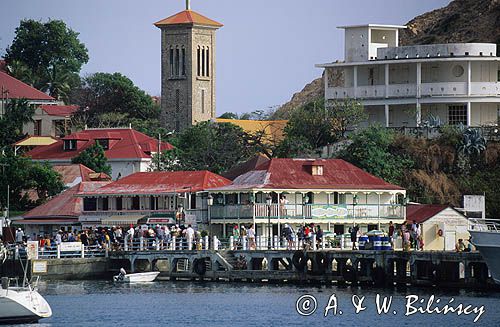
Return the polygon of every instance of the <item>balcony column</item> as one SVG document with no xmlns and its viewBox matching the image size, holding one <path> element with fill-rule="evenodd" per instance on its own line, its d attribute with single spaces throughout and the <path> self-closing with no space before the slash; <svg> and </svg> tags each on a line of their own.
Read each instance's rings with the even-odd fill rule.
<svg viewBox="0 0 500 327">
<path fill-rule="evenodd" d="M 467 95 L 470 96 L 471 94 L 471 61 L 467 61 Z"/>
<path fill-rule="evenodd" d="M 282 213 L 282 209 L 284 212 L 285 208 L 283 204 L 283 210 L 281 207 L 281 198 L 282 194 L 281 192 L 277 192 L 278 202 L 278 216 L 277 233 L 278 239 L 280 239 L 281 235 L 281 224 L 280 220 Z M 278 242 L 278 248 L 280 243 L 281 242 Z"/>
<path fill-rule="evenodd" d="M 387 128 L 388 128 L 390 124 L 389 111 L 389 105 L 387 104 L 384 105 L 385 113 L 385 124 Z"/>
<path fill-rule="evenodd" d="M 422 75 L 422 63 L 420 62 L 418 62 L 416 68 L 417 68 L 416 75 L 416 95 L 417 99 L 421 98 L 421 93 Z"/>
<path fill-rule="evenodd" d="M 418 128 L 421 124 L 421 105 L 419 101 L 419 99 L 417 99 L 416 106 L 416 125 Z"/>
<path fill-rule="evenodd" d="M 388 98 L 389 96 L 389 77 L 390 79 L 389 70 L 389 64 L 385 64 L 384 66 L 385 72 L 385 98 Z"/>
<path fill-rule="evenodd" d="M 357 71 L 358 71 L 357 66 L 354 66 L 353 69 L 353 76 L 354 92 L 354 96 L 353 96 L 356 100 L 357 96 L 357 90 L 358 86 Z"/>
<path fill-rule="evenodd" d="M 467 102 L 467 122 L 466 122 L 468 127 L 472 126 L 471 125 L 471 102 Z"/>
</svg>

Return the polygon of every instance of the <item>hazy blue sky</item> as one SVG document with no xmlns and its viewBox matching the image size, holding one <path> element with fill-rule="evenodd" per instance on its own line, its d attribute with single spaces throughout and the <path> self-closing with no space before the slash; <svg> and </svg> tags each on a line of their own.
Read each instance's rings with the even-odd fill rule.
<svg viewBox="0 0 500 327">
<path fill-rule="evenodd" d="M 321 75 L 321 69 L 314 68 L 314 64 L 343 59 L 343 32 L 335 26 L 365 23 L 403 24 L 418 15 L 446 5 L 450 0 L 232 0 L 192 0 L 192 9 L 224 24 L 218 33 L 217 46 L 217 115 L 227 111 L 246 112 L 281 104 L 289 100 L 292 95 L 313 79 Z M 183 10 L 185 6 L 185 0 L 42 0 L 2 0 L 0 8 L 0 55 L 4 54 L 5 49 L 12 41 L 15 29 L 22 18 L 45 19 L 63 19 L 71 28 L 80 33 L 80 39 L 89 49 L 90 61 L 83 68 L 82 74 L 98 72 L 120 72 L 133 80 L 136 84 L 152 95 L 160 95 L 160 32 L 152 23 Z"/>
</svg>

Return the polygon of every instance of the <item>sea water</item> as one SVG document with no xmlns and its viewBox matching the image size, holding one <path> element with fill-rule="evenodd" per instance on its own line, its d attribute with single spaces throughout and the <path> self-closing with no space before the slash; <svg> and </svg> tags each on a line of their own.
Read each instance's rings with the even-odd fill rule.
<svg viewBox="0 0 500 327">
<path fill-rule="evenodd" d="M 242 326 L 414 326 L 500 326 L 500 292 L 445 291 L 434 288 L 409 288 L 403 289 L 387 288 L 321 286 L 307 286 L 241 283 L 164 281 L 145 284 L 116 284 L 104 281 L 58 281 L 41 283 L 40 292 L 52 306 L 53 316 L 40 322 L 37 326 L 215 326 L 227 327 Z M 445 305 L 451 309 L 444 314 Z M 478 318 L 480 307 L 483 311 Z M 408 301 L 413 301 L 409 308 Z"/>
</svg>

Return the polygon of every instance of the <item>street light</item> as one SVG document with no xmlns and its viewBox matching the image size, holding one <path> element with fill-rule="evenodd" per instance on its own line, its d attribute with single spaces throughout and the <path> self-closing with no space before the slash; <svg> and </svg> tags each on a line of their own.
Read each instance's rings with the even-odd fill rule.
<svg viewBox="0 0 500 327">
<path fill-rule="evenodd" d="M 209 235 L 212 236 L 211 225 L 211 220 L 210 211 L 211 207 L 213 204 L 214 199 L 212 195 L 210 193 L 207 198 L 207 215 L 209 227 Z"/>
<path fill-rule="evenodd" d="M 271 226 L 271 210 L 272 198 L 269 193 L 266 197 L 266 202 L 268 209 L 268 248 L 269 250 L 272 248 L 271 243 L 271 235 L 272 231 Z"/>
</svg>

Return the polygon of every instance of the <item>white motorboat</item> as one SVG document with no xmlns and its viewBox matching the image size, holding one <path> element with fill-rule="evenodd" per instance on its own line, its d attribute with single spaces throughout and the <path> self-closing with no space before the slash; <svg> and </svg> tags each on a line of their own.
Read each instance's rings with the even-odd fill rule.
<svg viewBox="0 0 500 327">
<path fill-rule="evenodd" d="M 113 277 L 114 282 L 133 283 L 138 283 L 153 282 L 157 277 L 160 273 L 161 272 L 149 272 L 141 273 L 127 274 L 125 270 L 122 268 L 119 275 Z"/>
<path fill-rule="evenodd" d="M 472 237 L 472 242 L 476 248 L 481 254 L 487 265 L 493 279 L 495 283 L 500 284 L 500 220 L 486 219 L 475 219 L 473 218 L 468 221 L 470 222 L 469 231 Z"/>
<path fill-rule="evenodd" d="M 0 290 L 0 323 L 4 324 L 7 323 L 35 323 L 44 318 L 48 318 L 52 316 L 52 311 L 50 306 L 42 296 L 35 289 L 28 285 L 28 287 L 10 287 L 8 278 L 2 278 L 2 286 Z"/>
</svg>

